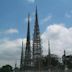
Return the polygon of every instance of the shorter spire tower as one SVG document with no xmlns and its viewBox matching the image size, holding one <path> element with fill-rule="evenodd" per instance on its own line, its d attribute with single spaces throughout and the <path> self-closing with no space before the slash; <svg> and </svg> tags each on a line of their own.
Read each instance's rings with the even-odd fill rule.
<svg viewBox="0 0 72 72">
<path fill-rule="evenodd" d="M 17 60 L 15 63 L 15 69 L 17 66 Z"/>
<path fill-rule="evenodd" d="M 64 49 L 63 61 L 64 59 L 64 72 L 67 72 L 68 68 L 67 67 L 66 55 L 66 51 Z"/>
<path fill-rule="evenodd" d="M 64 56 L 66 56 L 66 51 L 64 49 Z"/>
<path fill-rule="evenodd" d="M 48 53 L 49 57 L 51 53 L 50 50 L 50 41 L 48 39 Z"/>
<path fill-rule="evenodd" d="M 27 36 L 26 45 L 25 52 L 24 65 L 25 70 L 26 69 L 31 66 L 31 52 L 30 39 L 30 15 L 28 13 L 28 25 L 27 32 Z"/>
<path fill-rule="evenodd" d="M 48 71 L 51 72 L 51 56 L 50 45 L 50 41 L 48 39 Z"/>
<path fill-rule="evenodd" d="M 20 70 L 22 71 L 23 70 L 24 62 L 24 58 L 23 47 L 23 40 L 22 43 L 22 48 L 21 55 L 20 66 Z"/>
</svg>

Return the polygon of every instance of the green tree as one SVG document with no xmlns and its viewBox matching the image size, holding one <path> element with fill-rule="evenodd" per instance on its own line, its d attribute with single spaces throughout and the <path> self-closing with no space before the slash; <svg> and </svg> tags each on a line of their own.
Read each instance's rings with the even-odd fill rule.
<svg viewBox="0 0 72 72">
<path fill-rule="evenodd" d="M 13 70 L 12 71 L 12 66 L 8 65 L 5 65 L 4 67 L 3 65 L 0 72 L 12 72 Z"/>
<path fill-rule="evenodd" d="M 48 67 L 49 63 L 50 62 L 50 64 L 52 67 L 56 67 L 60 65 L 59 59 L 57 55 L 51 54 L 50 58 L 48 55 L 44 57 L 43 57 L 42 61 L 43 67 Z M 49 61 L 49 60 L 50 60 L 50 61 Z"/>
<path fill-rule="evenodd" d="M 72 55 L 68 55 L 68 56 L 63 57 L 63 63 L 65 66 L 66 64 L 68 68 L 71 69 L 72 69 Z"/>
</svg>

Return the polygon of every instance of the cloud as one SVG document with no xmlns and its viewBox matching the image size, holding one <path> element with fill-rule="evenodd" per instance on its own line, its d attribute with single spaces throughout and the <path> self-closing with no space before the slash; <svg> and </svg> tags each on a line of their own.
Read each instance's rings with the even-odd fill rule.
<svg viewBox="0 0 72 72">
<path fill-rule="evenodd" d="M 65 13 L 65 17 L 70 18 L 72 18 L 72 10 L 70 10 L 70 11 Z"/>
<path fill-rule="evenodd" d="M 14 66 L 15 61 L 19 62 L 18 63 L 18 68 L 19 66 L 21 54 L 22 44 L 22 40 L 23 42 L 24 51 L 25 51 L 26 43 L 26 38 L 22 39 L 23 38 L 20 38 L 13 40 L 5 38 L 3 39 L 1 39 L 0 42 L 0 66 L 7 64 L 9 64 L 13 66 Z M 31 47 L 32 45 L 32 39 L 31 41 Z"/>
<path fill-rule="evenodd" d="M 36 1 L 34 0 L 27 0 L 28 2 L 33 3 Z"/>
<path fill-rule="evenodd" d="M 2 40 L 0 40 L 0 63 L 2 66 L 3 64 L 7 64 L 8 63 L 8 64 L 11 64 L 13 67 L 16 60 L 20 62 L 21 48 L 22 47 L 22 40 L 23 40 L 23 43 L 24 43 L 24 48 L 25 48 L 26 39 L 24 38 L 24 39 L 19 38 L 19 39 L 16 39 L 16 40 L 10 40 L 10 39 L 2 39 Z M 19 66 L 19 63 L 18 63 Z M 8 62 L 9 62 L 9 63 Z"/>
<path fill-rule="evenodd" d="M 48 16 L 42 21 L 46 22 L 52 18 L 52 16 Z"/>
<path fill-rule="evenodd" d="M 66 13 L 65 16 L 65 17 L 70 18 L 72 17 L 70 14 Z"/>
<path fill-rule="evenodd" d="M 5 33 L 10 34 L 14 33 L 18 33 L 18 30 L 16 29 L 10 29 L 6 31 L 5 32 Z"/>
<path fill-rule="evenodd" d="M 60 58 L 63 54 L 64 48 L 66 51 L 67 55 L 70 54 L 72 54 L 72 27 L 67 28 L 67 27 L 64 26 L 64 24 L 52 24 L 51 26 L 50 24 L 42 34 L 41 36 L 42 44 L 43 54 L 46 55 L 47 55 L 48 51 L 48 40 L 50 40 L 50 45 L 51 53 L 54 54 L 58 55 Z M 21 48 L 22 44 L 22 40 L 23 40 L 24 44 L 24 48 L 25 48 L 26 42 L 26 38 L 23 39 L 20 38 L 15 40 L 5 39 L 1 39 L 0 42 L 0 63 L 1 65 L 6 64 L 7 64 L 7 63 L 12 65 L 13 67 L 16 59 L 18 62 L 18 66 L 20 62 Z M 32 39 L 31 41 L 31 46 L 32 44 Z"/>
<path fill-rule="evenodd" d="M 10 28 L 12 29 L 3 30 L 5 31 L 0 31 L 0 34 L 11 34 L 18 33 L 18 30 L 16 29 Z"/>
<path fill-rule="evenodd" d="M 66 50 L 67 54 L 68 56 L 68 54 L 72 54 L 72 27 L 68 28 L 66 27 L 62 24 L 55 24 L 48 26 L 44 33 L 42 35 L 42 41 L 43 45 L 42 43 L 43 49 L 44 52 L 42 53 L 46 55 L 48 51 L 48 38 L 50 41 L 51 53 L 58 55 L 60 58 L 63 54 L 64 48 Z"/>
<path fill-rule="evenodd" d="M 52 19 L 52 16 L 50 15 L 46 17 L 42 20 L 41 19 L 41 24 L 45 24 L 47 22 Z"/>
<path fill-rule="evenodd" d="M 28 18 L 29 17 L 25 18 L 25 22 L 28 22 Z M 32 21 L 32 17 L 30 17 L 30 23 Z"/>
</svg>

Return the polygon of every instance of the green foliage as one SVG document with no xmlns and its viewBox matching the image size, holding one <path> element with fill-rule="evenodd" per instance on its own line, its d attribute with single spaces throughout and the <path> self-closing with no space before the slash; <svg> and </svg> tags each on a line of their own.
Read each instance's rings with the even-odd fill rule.
<svg viewBox="0 0 72 72">
<path fill-rule="evenodd" d="M 48 56 L 43 57 L 42 62 L 42 66 L 44 67 L 48 67 L 50 65 L 52 67 L 58 67 L 56 66 L 60 65 L 60 63 L 58 59 L 60 59 L 55 55 L 51 55 L 50 57 Z"/>
<path fill-rule="evenodd" d="M 1 67 L 0 72 L 12 72 L 13 71 L 11 66 L 9 65 L 4 65 L 6 66 L 2 66 L 2 69 Z"/>
<path fill-rule="evenodd" d="M 65 67 L 65 65 L 70 69 L 72 69 L 72 55 L 68 55 L 68 56 L 63 57 L 63 63 Z"/>
</svg>

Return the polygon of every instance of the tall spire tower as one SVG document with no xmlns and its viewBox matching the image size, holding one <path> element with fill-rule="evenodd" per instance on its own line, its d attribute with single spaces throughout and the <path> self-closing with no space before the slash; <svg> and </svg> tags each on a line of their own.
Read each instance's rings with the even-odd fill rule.
<svg viewBox="0 0 72 72">
<path fill-rule="evenodd" d="M 26 68 L 30 66 L 31 66 L 31 53 L 30 40 L 30 15 L 28 15 L 28 24 L 27 33 L 27 37 L 26 46 L 25 53 L 24 64 L 24 68 Z"/>
<path fill-rule="evenodd" d="M 23 54 L 24 56 L 23 49 L 23 40 L 22 43 L 22 48 L 21 55 L 20 66 L 20 70 L 22 71 L 23 70 L 24 62 L 24 58 Z"/>
<path fill-rule="evenodd" d="M 41 58 L 42 54 L 41 43 L 40 34 L 38 22 L 38 18 L 37 11 L 37 6 L 36 8 L 35 21 L 34 29 L 33 40 L 33 60 L 35 64 L 36 60 L 39 60 L 37 59 Z"/>
</svg>

